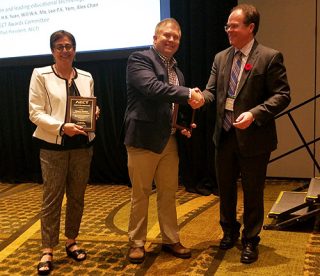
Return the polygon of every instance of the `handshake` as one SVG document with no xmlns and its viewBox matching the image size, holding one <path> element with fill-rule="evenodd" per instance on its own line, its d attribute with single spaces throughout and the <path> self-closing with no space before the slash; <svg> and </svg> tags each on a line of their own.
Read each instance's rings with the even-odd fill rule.
<svg viewBox="0 0 320 276">
<path fill-rule="evenodd" d="M 204 98 L 200 89 L 196 87 L 197 88 L 190 89 L 191 93 L 191 97 L 188 101 L 188 104 L 194 109 L 200 108 L 200 107 L 204 105 L 204 102 L 205 104 Z"/>
</svg>

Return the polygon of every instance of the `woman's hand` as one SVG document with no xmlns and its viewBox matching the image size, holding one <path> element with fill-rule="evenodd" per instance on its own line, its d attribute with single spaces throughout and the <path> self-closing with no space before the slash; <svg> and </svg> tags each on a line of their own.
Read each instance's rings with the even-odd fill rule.
<svg viewBox="0 0 320 276">
<path fill-rule="evenodd" d="M 96 113 L 95 111 L 96 121 L 100 116 L 100 109 L 97 105 L 96 108 Z"/>
<path fill-rule="evenodd" d="M 73 123 L 65 123 L 62 130 L 64 134 L 65 134 L 71 137 L 75 135 L 79 135 L 79 134 L 87 136 L 87 133 L 84 131 L 82 126 L 77 125 Z"/>
</svg>

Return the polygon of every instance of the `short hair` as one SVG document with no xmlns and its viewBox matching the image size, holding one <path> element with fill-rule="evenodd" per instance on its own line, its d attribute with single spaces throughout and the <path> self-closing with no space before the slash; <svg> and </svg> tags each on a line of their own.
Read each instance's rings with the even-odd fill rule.
<svg viewBox="0 0 320 276">
<path fill-rule="evenodd" d="M 260 15 L 257 9 L 257 8 L 252 5 L 248 4 L 240 4 L 232 8 L 231 12 L 235 11 L 236 10 L 242 10 L 242 13 L 243 11 L 245 17 L 244 20 L 244 24 L 247 25 L 254 23 L 254 28 L 253 32 L 255 36 L 257 32 L 258 32 L 260 19 Z"/>
<path fill-rule="evenodd" d="M 155 30 L 155 35 L 157 35 L 158 34 L 160 29 L 164 26 L 171 23 L 172 24 L 176 26 L 179 30 L 180 37 L 181 35 L 181 29 L 180 25 L 176 19 L 172 18 L 167 18 L 162 20 L 156 25 Z"/>
<path fill-rule="evenodd" d="M 70 39 L 71 43 L 75 49 L 76 47 L 76 42 L 75 38 L 70 32 L 63 30 L 59 30 L 51 34 L 50 39 L 50 46 L 51 50 L 53 50 L 55 46 L 55 42 L 60 39 L 66 36 L 67 37 Z"/>
</svg>

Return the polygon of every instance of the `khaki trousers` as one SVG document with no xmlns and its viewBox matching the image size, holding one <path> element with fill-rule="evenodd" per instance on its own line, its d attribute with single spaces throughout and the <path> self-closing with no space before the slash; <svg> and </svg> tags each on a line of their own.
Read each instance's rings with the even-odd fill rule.
<svg viewBox="0 0 320 276">
<path fill-rule="evenodd" d="M 140 247 L 144 245 L 146 241 L 147 231 L 149 197 L 151 193 L 153 179 L 156 185 L 157 197 L 157 208 L 161 234 L 163 243 L 169 244 L 179 242 L 179 228 L 177 223 L 176 202 L 176 193 L 178 186 L 178 167 L 179 163 L 176 139 L 174 135 L 171 135 L 165 148 L 160 155 L 149 150 L 127 146 L 128 158 L 128 166 L 129 174 L 132 186 L 131 209 L 128 232 L 129 236 L 129 244 L 133 247 Z"/>
<path fill-rule="evenodd" d="M 57 151 L 41 149 L 40 155 L 43 183 L 43 198 L 41 214 L 41 224 L 42 244 L 43 248 L 52 248 L 59 243 L 59 236 L 61 209 L 63 199 L 65 191 L 67 196 L 65 226 L 65 236 L 70 239 L 75 239 L 78 235 L 83 212 L 85 191 L 89 176 L 92 153 L 92 148 L 88 148 L 62 151 Z"/>
</svg>

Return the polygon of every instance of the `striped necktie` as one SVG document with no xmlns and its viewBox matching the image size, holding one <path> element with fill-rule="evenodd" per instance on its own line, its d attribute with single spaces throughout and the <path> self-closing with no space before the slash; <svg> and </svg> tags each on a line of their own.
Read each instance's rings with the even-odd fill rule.
<svg viewBox="0 0 320 276">
<path fill-rule="evenodd" d="M 235 98 L 238 81 L 238 77 L 240 72 L 242 55 L 240 51 L 239 51 L 235 53 L 231 70 L 228 93 L 227 97 L 231 98 Z M 225 109 L 225 114 L 223 122 L 223 127 L 225 131 L 229 131 L 232 126 L 232 124 L 234 120 L 234 116 L 233 111 L 232 111 Z"/>
</svg>

